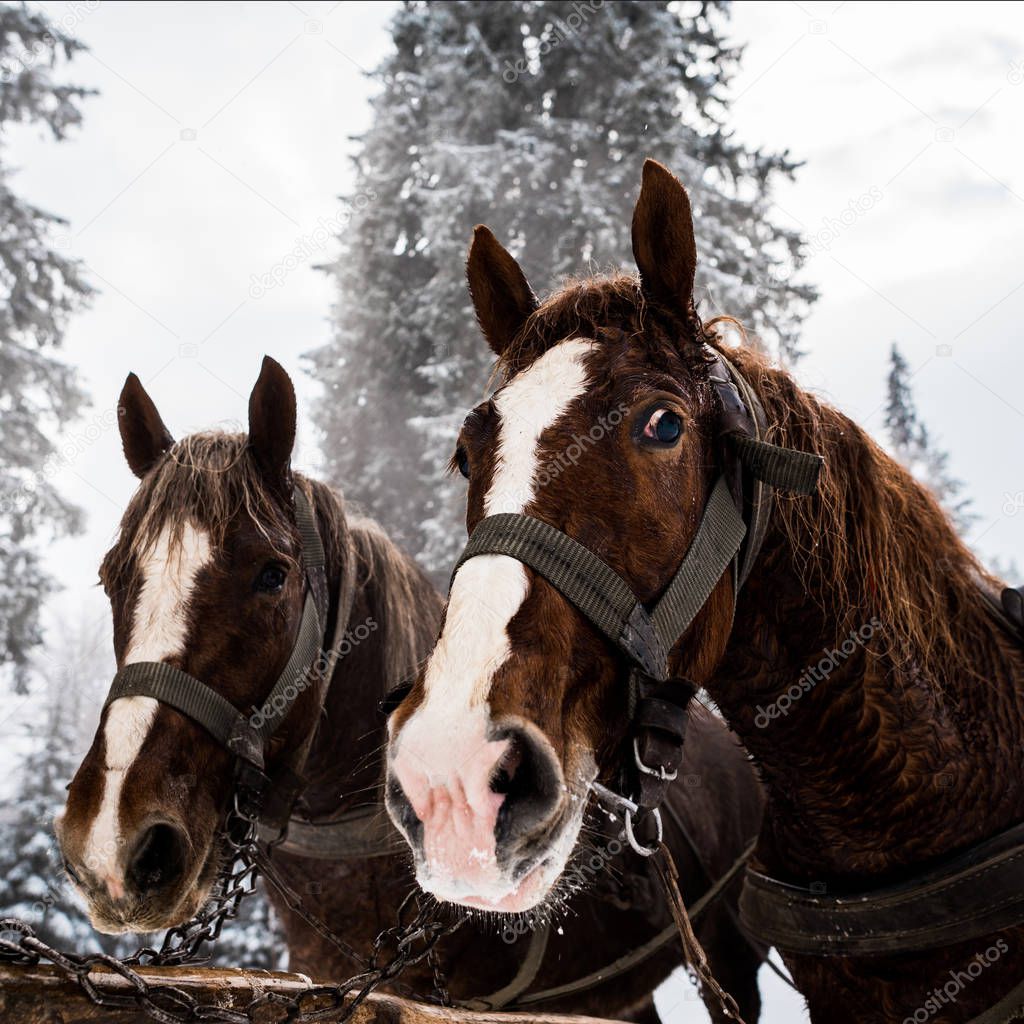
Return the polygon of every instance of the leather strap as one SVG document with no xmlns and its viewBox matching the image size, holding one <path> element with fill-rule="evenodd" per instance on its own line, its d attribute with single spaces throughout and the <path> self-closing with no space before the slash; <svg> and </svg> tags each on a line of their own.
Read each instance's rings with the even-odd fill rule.
<svg viewBox="0 0 1024 1024">
<path fill-rule="evenodd" d="M 550 936 L 550 923 L 544 922 L 532 931 L 526 955 L 512 980 L 505 986 L 488 996 L 471 999 L 458 1003 L 462 1008 L 479 1011 L 499 1010 L 515 1004 L 534 981 L 543 963 Z"/>
<path fill-rule="evenodd" d="M 1007 588 L 1002 591 L 1001 598 L 1002 608 L 1006 616 L 1013 624 L 1017 631 L 1020 638 L 1024 639 L 1024 587 L 1017 588 Z"/>
<path fill-rule="evenodd" d="M 406 846 L 380 803 L 353 809 L 330 821 L 308 821 L 293 817 L 289 821 L 283 839 L 278 830 L 261 824 L 258 836 L 262 842 L 273 845 L 274 850 L 315 860 L 336 861 L 371 859 L 400 853 Z"/>
<path fill-rule="evenodd" d="M 285 783 L 284 772 L 277 772 L 261 822 L 274 827 L 279 833 L 285 829 L 293 809 L 305 787 L 304 771 L 308 757 L 320 727 L 326 720 L 322 712 L 340 655 L 342 642 L 347 631 L 355 595 L 356 575 L 354 546 L 350 536 L 346 534 L 344 559 L 339 569 L 339 583 L 334 626 L 330 644 L 318 660 L 315 684 L 319 689 L 318 702 L 321 713 L 316 716 L 315 723 L 306 736 L 288 755 L 287 774 L 296 784 L 289 788 Z M 327 580 L 324 572 L 324 586 L 326 595 Z M 324 609 L 329 604 L 325 598 Z"/>
<path fill-rule="evenodd" d="M 697 532 L 677 572 L 651 614 L 657 635 L 669 650 L 680 640 L 734 560 L 746 534 L 746 525 L 723 477 L 719 477 L 713 488 Z"/>
<path fill-rule="evenodd" d="M 246 727 L 246 717 L 232 704 L 214 690 L 191 676 L 166 663 L 152 662 L 131 665 L 116 673 L 105 702 L 107 705 L 123 697 L 147 696 L 166 704 L 201 725 L 222 745 L 227 747 L 232 736 Z"/>
<path fill-rule="evenodd" d="M 520 997 L 506 1009 L 521 1008 L 577 994 L 619 977 L 644 962 L 670 943 L 678 939 L 679 933 L 674 921 L 645 943 L 617 959 L 610 964 L 575 981 Z M 746 866 L 756 844 L 756 840 L 750 843 L 725 873 L 687 909 L 691 922 L 696 922 L 720 897 Z"/>
<path fill-rule="evenodd" d="M 788 884 L 748 868 L 740 904 L 742 926 L 758 938 L 785 951 L 817 956 L 846 956 L 921 951 L 981 937 L 1024 922 L 1024 824 L 1019 824 L 979 845 L 899 884 L 869 890 L 819 894 L 805 887 Z"/>
<path fill-rule="evenodd" d="M 557 589 L 595 626 L 652 676 L 663 679 L 667 677 L 667 651 L 661 644 L 649 615 L 636 598 L 628 584 L 606 563 L 584 546 L 553 526 L 529 516 L 512 513 L 502 513 L 484 518 L 477 526 L 453 570 L 452 579 L 466 561 L 483 554 L 501 554 L 517 559 L 536 571 Z"/>
<path fill-rule="evenodd" d="M 814 493 L 822 462 L 818 455 L 777 446 L 767 442 L 738 434 L 731 434 L 729 438 L 744 465 L 758 479 L 774 488 L 798 495 L 809 496 Z"/>
<path fill-rule="evenodd" d="M 540 574 L 653 679 L 663 682 L 669 678 L 668 652 L 687 629 L 735 557 L 747 530 L 724 478 L 719 478 L 712 490 L 700 526 L 681 565 L 652 612 L 648 613 L 622 577 L 590 550 L 555 527 L 529 516 L 506 512 L 484 518 L 476 527 L 451 576 L 469 559 L 484 554 L 501 554 L 516 558 Z"/>
<path fill-rule="evenodd" d="M 258 814 L 271 782 L 263 773 L 265 751 L 272 735 L 286 718 L 299 695 L 312 685 L 320 686 L 323 694 L 329 677 L 318 670 L 329 605 L 324 550 L 311 504 L 299 485 L 293 488 L 294 515 L 301 542 L 301 561 L 306 580 L 306 595 L 298 634 L 287 663 L 261 707 L 246 714 L 234 706 L 209 685 L 163 662 L 146 662 L 129 664 L 115 674 L 105 705 L 128 696 L 147 696 L 169 705 L 196 722 L 236 756 L 236 772 L 239 791 L 244 789 Z M 273 819 L 282 824 L 303 785 L 300 774 L 312 733 L 296 749 L 281 770 L 282 789 L 273 802 Z M 329 656 L 328 664 L 333 671 L 334 659 Z"/>
<path fill-rule="evenodd" d="M 984 607 L 1004 632 L 1013 640 L 1019 644 L 1024 644 L 1024 596 L 1021 596 L 1021 619 L 1019 624 L 1015 616 L 1016 595 L 1021 595 L 1024 588 L 1018 589 L 1007 588 L 1001 591 L 993 590 L 985 578 L 977 578 L 976 583 Z"/>
<path fill-rule="evenodd" d="M 631 731 L 633 738 L 632 751 L 628 753 L 623 773 L 623 790 L 637 795 L 635 801 L 640 808 L 650 810 L 659 807 L 676 779 L 682 762 L 689 705 L 698 688 L 687 680 L 676 679 L 660 683 L 635 670 L 631 677 Z"/>
</svg>

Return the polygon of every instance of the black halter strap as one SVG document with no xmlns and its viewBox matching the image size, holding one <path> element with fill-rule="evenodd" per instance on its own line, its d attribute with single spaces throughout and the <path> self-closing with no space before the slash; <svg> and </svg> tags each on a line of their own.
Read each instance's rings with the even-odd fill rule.
<svg viewBox="0 0 1024 1024">
<path fill-rule="evenodd" d="M 484 554 L 503 554 L 514 558 L 538 572 L 653 680 L 664 681 L 669 678 L 668 655 L 675 642 L 684 633 L 734 559 L 746 534 L 746 526 L 723 477 L 713 487 L 699 529 L 676 575 L 651 612 L 636 597 L 628 583 L 589 549 L 551 525 L 526 515 L 505 512 L 481 520 L 455 566 L 455 573 L 468 559 Z"/>
<path fill-rule="evenodd" d="M 730 568 L 737 587 L 746 579 L 763 539 L 772 487 L 808 496 L 814 492 L 823 459 L 816 455 L 779 447 L 764 440 L 765 417 L 751 387 L 719 352 L 709 349 L 709 379 L 719 400 L 720 474 L 713 485 L 697 531 L 682 563 L 660 598 L 650 610 L 639 601 L 629 584 L 593 552 L 557 528 L 530 516 L 508 513 L 486 517 L 477 525 L 451 576 L 469 559 L 484 554 L 504 554 L 523 562 L 551 584 L 630 659 L 635 668 L 631 676 L 632 755 L 629 759 L 630 788 L 640 809 L 656 809 L 681 762 L 687 706 L 697 687 L 680 680 L 670 680 L 669 655 Z"/>
<path fill-rule="evenodd" d="M 156 699 L 196 722 L 237 758 L 236 769 L 240 781 L 261 805 L 271 781 L 265 774 L 265 755 L 270 739 L 284 721 L 298 697 L 318 678 L 329 603 L 324 550 L 310 503 L 298 485 L 293 490 L 295 518 L 302 544 L 301 562 L 306 581 L 306 595 L 298 635 L 287 663 L 261 707 L 243 712 L 202 681 L 164 662 L 140 662 L 127 665 L 115 675 L 104 706 L 120 698 L 138 696 Z M 285 770 L 274 782 L 285 791 L 278 794 L 276 817 L 286 817 L 302 784 L 295 773 Z"/>
</svg>

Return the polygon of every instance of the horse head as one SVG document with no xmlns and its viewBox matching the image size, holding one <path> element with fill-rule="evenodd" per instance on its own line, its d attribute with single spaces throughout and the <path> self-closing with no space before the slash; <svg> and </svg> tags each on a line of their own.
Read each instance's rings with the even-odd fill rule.
<svg viewBox="0 0 1024 1024">
<path fill-rule="evenodd" d="M 239 710 L 260 706 L 288 661 L 301 626 L 307 585 L 301 569 L 301 541 L 293 506 L 294 477 L 289 466 L 296 430 L 295 395 L 287 373 L 268 357 L 249 400 L 248 434 L 200 433 L 175 442 L 137 376 L 129 375 L 119 400 L 119 423 L 125 458 L 140 483 L 124 514 L 117 539 L 101 563 L 100 578 L 111 603 L 117 669 L 144 663 L 165 664 L 202 682 Z M 157 930 L 187 920 L 203 903 L 228 853 L 222 831 L 234 790 L 233 755 L 194 719 L 149 696 L 123 696 L 106 704 L 91 747 L 73 779 L 57 830 L 69 875 L 86 900 L 93 925 L 105 932 Z M 319 709 L 316 686 L 296 694 L 266 751 L 268 772 L 313 733 Z"/>
<path fill-rule="evenodd" d="M 660 596 L 691 545 L 716 475 L 715 422 L 719 412 L 709 374 L 708 338 L 694 308 L 695 241 L 688 193 L 664 167 L 648 161 L 633 219 L 633 248 L 639 275 L 583 279 L 539 303 L 517 263 L 485 227 L 477 227 L 468 258 L 469 285 L 479 324 L 504 373 L 498 390 L 466 417 L 452 464 L 468 478 L 467 525 L 471 534 L 483 519 L 504 513 L 524 514 L 567 535 L 603 560 L 644 604 Z M 492 911 L 526 911 L 551 898 L 581 834 L 591 783 L 616 779 L 627 720 L 629 662 L 561 592 L 515 557 L 487 553 L 463 562 L 454 574 L 440 640 L 409 696 L 390 720 L 387 797 L 391 815 L 414 851 L 420 886 L 442 899 Z M 726 572 L 668 659 L 668 676 L 703 681 L 721 656 L 731 625 L 733 580 Z"/>
</svg>

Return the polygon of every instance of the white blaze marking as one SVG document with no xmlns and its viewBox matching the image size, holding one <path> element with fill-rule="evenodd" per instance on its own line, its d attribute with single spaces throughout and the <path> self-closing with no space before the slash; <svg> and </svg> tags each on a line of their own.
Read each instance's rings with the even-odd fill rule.
<svg viewBox="0 0 1024 1024">
<path fill-rule="evenodd" d="M 188 605 L 196 575 L 210 559 L 209 537 L 189 523 L 182 528 L 180 543 L 172 545 L 170 528 L 165 529 L 140 564 L 142 584 L 136 605 L 124 664 L 163 661 L 182 653 L 188 626 Z M 86 867 L 107 883 L 116 899 L 122 876 L 118 855 L 122 840 L 120 825 L 120 802 L 125 777 L 141 750 L 160 705 L 155 699 L 147 697 L 124 697 L 110 705 L 104 727 L 105 771 L 101 803 L 85 847 L 84 862 Z"/>
<path fill-rule="evenodd" d="M 432 784 L 444 783 L 448 768 L 454 770 L 485 744 L 489 717 L 486 704 L 492 678 L 510 654 L 507 627 L 527 596 L 529 586 L 525 567 L 517 560 L 505 555 L 482 555 L 461 566 L 451 588 L 444 629 L 425 671 L 425 700 L 405 725 L 399 737 L 396 758 L 405 750 L 415 759 L 414 770 L 426 771 Z M 594 342 L 573 339 L 554 346 L 498 393 L 494 403 L 501 418 L 497 457 L 491 487 L 484 500 L 484 515 L 522 511 L 534 500 L 540 435 L 564 415 L 572 403 L 586 392 L 587 376 L 584 359 L 594 349 Z"/>
</svg>

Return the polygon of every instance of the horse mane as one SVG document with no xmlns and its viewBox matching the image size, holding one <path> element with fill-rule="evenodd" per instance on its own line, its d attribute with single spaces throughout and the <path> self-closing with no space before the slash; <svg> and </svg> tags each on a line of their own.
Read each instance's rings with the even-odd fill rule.
<svg viewBox="0 0 1024 1024">
<path fill-rule="evenodd" d="M 978 582 L 998 590 L 1000 583 L 985 570 L 957 534 L 935 496 L 848 417 L 801 388 L 790 375 L 749 346 L 728 346 L 719 333 L 727 325 L 745 337 L 740 323 L 729 317 L 684 322 L 646 303 L 638 277 L 622 273 L 609 276 L 571 279 L 538 306 L 498 362 L 498 372 L 507 379 L 559 341 L 576 336 L 602 338 L 601 328 L 618 327 L 643 340 L 657 356 L 669 348 L 697 373 L 705 359 L 702 342 L 718 349 L 738 367 L 761 400 L 769 424 L 768 441 L 821 454 L 825 459 L 817 496 L 810 500 L 775 494 L 775 516 L 788 541 L 808 593 L 828 612 L 839 617 L 841 630 L 863 625 L 875 615 L 884 625 L 879 639 L 896 668 L 910 670 L 911 678 L 936 681 L 946 691 L 955 680 L 981 679 L 971 654 L 978 637 L 999 632 L 978 595 Z"/>
<path fill-rule="evenodd" d="M 998 590 L 1002 585 L 980 563 L 959 536 L 935 495 L 850 418 L 801 388 L 787 371 L 772 366 L 765 356 L 745 347 L 717 346 L 740 370 L 760 399 L 768 421 L 767 441 L 820 454 L 824 460 L 816 496 L 810 500 L 776 493 L 774 511 L 785 534 L 808 593 L 839 618 L 840 632 L 863 625 L 874 616 L 883 623 L 880 638 L 895 667 L 911 670 L 912 677 L 936 682 L 956 703 L 954 683 L 980 679 L 976 655 L 977 638 L 999 632 L 978 594 L 979 584 Z"/>
<path fill-rule="evenodd" d="M 679 319 L 658 308 L 647 304 L 638 277 L 625 273 L 616 273 L 608 276 L 567 278 L 560 289 L 548 296 L 526 320 L 498 362 L 497 373 L 506 380 L 560 341 L 575 337 L 592 337 L 603 328 L 618 327 L 630 335 L 643 336 L 650 342 L 655 339 L 667 349 L 679 352 L 679 338 L 700 342 L 711 340 L 698 317 Z M 699 346 L 688 346 L 683 353 L 693 353 L 696 362 L 702 361 Z"/>
<path fill-rule="evenodd" d="M 102 581 L 127 580 L 132 560 L 150 549 L 167 529 L 171 548 L 179 544 L 186 524 L 193 521 L 210 531 L 212 544 L 220 543 L 231 521 L 240 513 L 246 513 L 257 524 L 276 553 L 289 564 L 295 561 L 287 554 L 287 541 L 292 529 L 283 506 L 268 487 L 243 434 L 212 431 L 192 434 L 174 443 L 157 464 L 141 480 L 124 513 L 117 539 L 104 559 L 100 572 Z"/>
<path fill-rule="evenodd" d="M 440 597 L 413 559 L 398 547 L 375 520 L 359 514 L 349 516 L 348 523 L 358 565 L 357 586 L 364 587 L 372 614 L 378 617 L 384 632 L 380 642 L 386 658 L 384 667 L 385 692 L 412 677 L 436 638 L 442 606 Z"/>
</svg>

